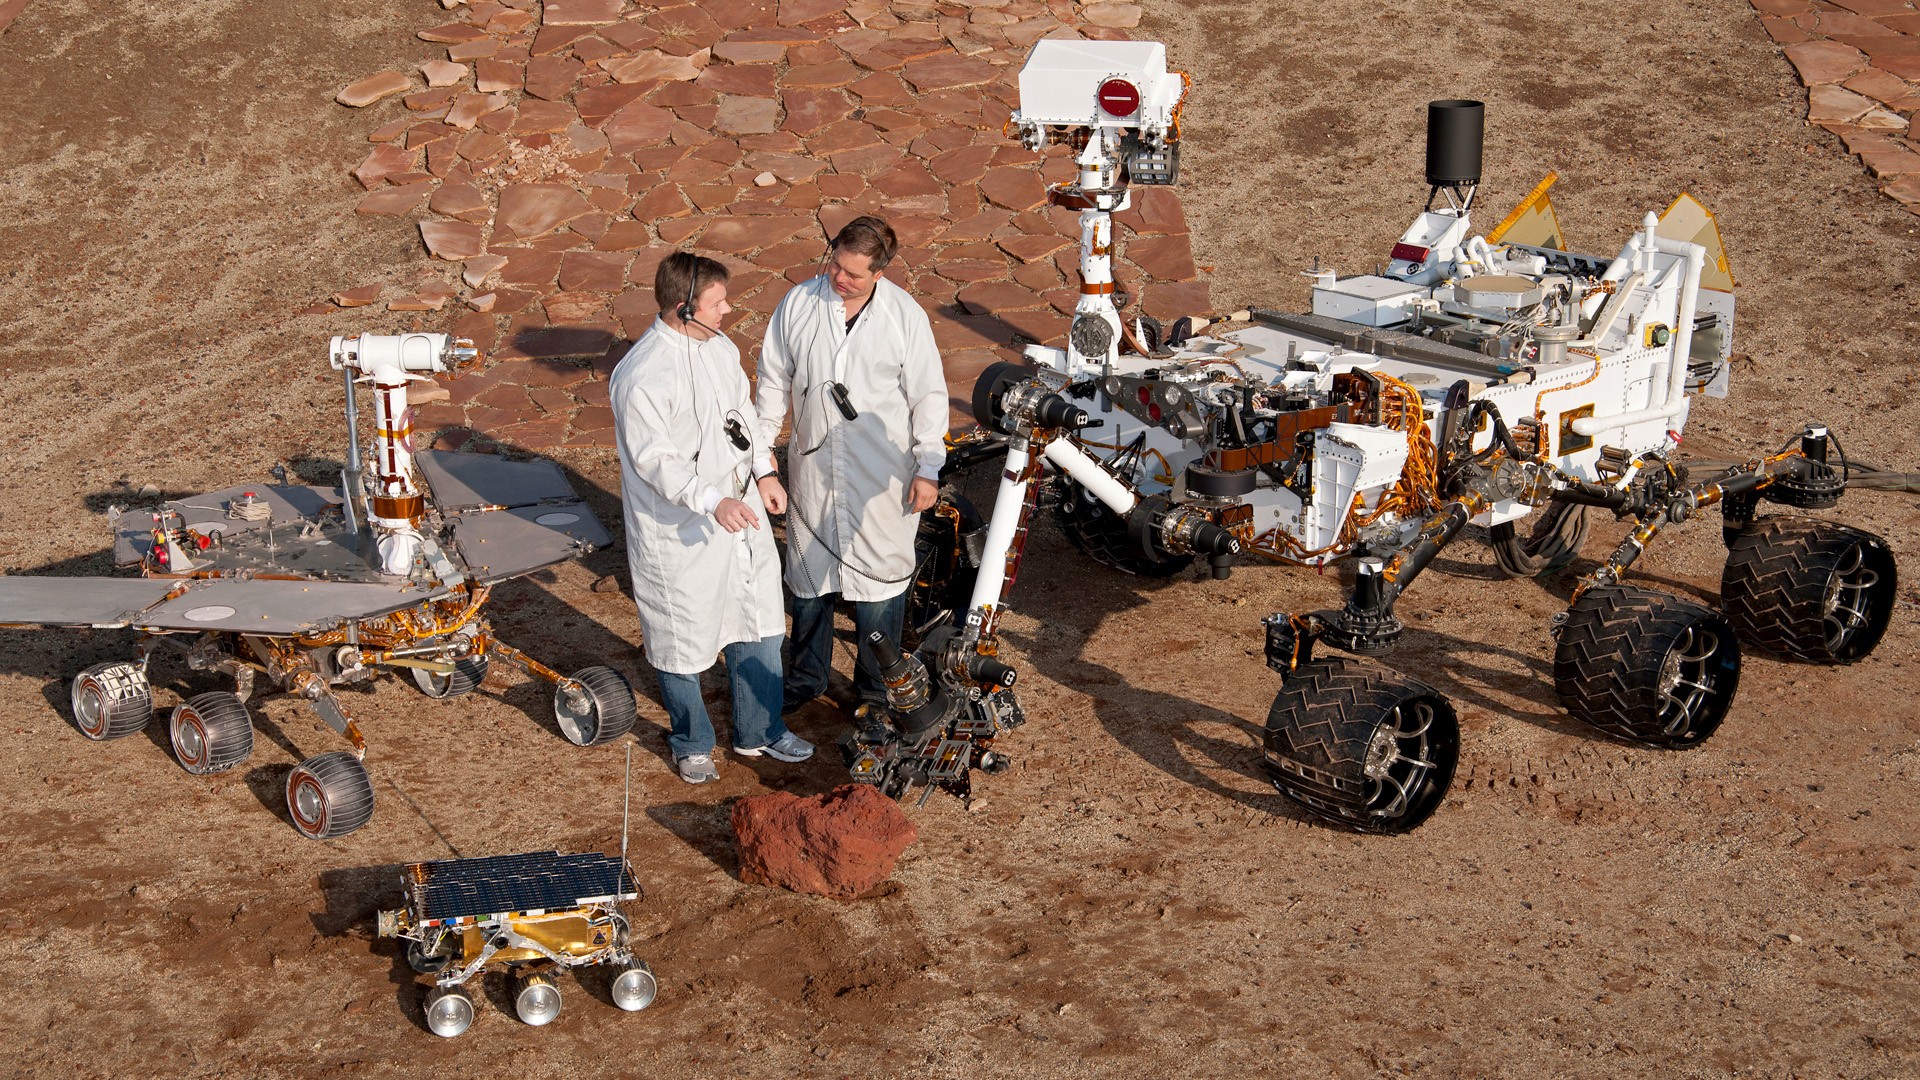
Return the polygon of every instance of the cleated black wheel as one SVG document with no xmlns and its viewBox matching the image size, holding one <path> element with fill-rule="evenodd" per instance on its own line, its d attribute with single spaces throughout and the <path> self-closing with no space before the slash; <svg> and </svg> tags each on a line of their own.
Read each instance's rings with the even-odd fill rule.
<svg viewBox="0 0 1920 1080">
<path fill-rule="evenodd" d="M 174 709 L 169 726 L 171 746 L 180 765 L 191 774 L 204 775 L 225 771 L 243 762 L 253 749 L 253 729 L 247 707 L 235 693 L 215 691 L 198 695 Z"/>
<path fill-rule="evenodd" d="M 1878 645 L 1890 622 L 1897 593 L 1897 569 L 1887 542 L 1867 532 L 1822 521 L 1794 518 L 1762 518 L 1742 529 L 1731 544 L 1720 590 L 1728 620 L 1743 640 L 1786 658 L 1814 663 L 1848 664 L 1867 656 Z"/>
<path fill-rule="evenodd" d="M 1064 476 L 1053 478 L 1056 520 L 1075 547 L 1099 563 L 1129 574 L 1153 578 L 1167 578 L 1177 575 L 1191 566 L 1195 559 L 1193 554 L 1148 554 L 1130 537 L 1127 521 L 1079 484 Z"/>
<path fill-rule="evenodd" d="M 362 762 L 351 752 L 335 751 L 308 758 L 293 769 L 287 781 L 286 796 L 292 823 L 302 835 L 314 839 L 329 839 L 350 833 L 366 824 L 374 810 L 374 793 L 370 778 Z"/>
<path fill-rule="evenodd" d="M 1489 529 L 1489 541 L 1497 567 L 1506 578 L 1523 578 L 1551 572 L 1563 568 L 1576 558 L 1590 531 L 1589 506 L 1554 501 L 1533 516 L 1529 533 L 1524 538 L 1519 535 L 1518 522 L 1504 522 Z"/>
<path fill-rule="evenodd" d="M 456 698 L 472 692 L 486 677 L 489 666 L 488 658 L 484 654 L 462 657 L 453 661 L 453 671 L 443 673 L 417 668 L 410 669 L 415 683 L 426 696 L 436 699 Z"/>
<path fill-rule="evenodd" d="M 556 721 L 566 739 L 577 746 L 597 746 L 616 740 L 630 731 L 637 719 L 637 706 L 629 683 L 619 672 L 605 666 L 593 666 L 574 673 L 570 680 L 577 685 L 576 694 L 570 694 L 568 686 L 557 687 L 553 698 Z"/>
<path fill-rule="evenodd" d="M 1572 717 L 1618 738 L 1651 746 L 1676 749 L 1697 745 L 1713 733 L 1725 716 L 1739 683 L 1740 655 L 1736 634 L 1726 618 L 1709 607 L 1674 596 L 1629 586 L 1603 586 L 1590 589 L 1576 601 L 1558 635 L 1553 669 L 1556 695 Z"/>
<path fill-rule="evenodd" d="M 1459 734 L 1456 712 L 1442 693 L 1421 682 L 1361 661 L 1336 657 L 1300 664 L 1282 687 L 1270 709 L 1264 740 L 1264 761 L 1276 789 L 1308 810 L 1357 830 L 1378 833 L 1404 833 L 1425 821 L 1443 801 L 1458 762 Z"/>
<path fill-rule="evenodd" d="M 953 622 L 958 613 L 966 610 L 978 572 L 966 550 L 967 536 L 983 527 L 977 510 L 965 496 L 949 489 L 942 491 L 938 505 L 921 515 L 916 541 L 916 573 L 908 595 L 908 604 L 904 622 L 903 648 L 911 652 L 931 629 Z"/>
<path fill-rule="evenodd" d="M 98 741 L 120 738 L 143 730 L 151 718 L 153 709 L 149 682 L 143 667 L 133 663 L 112 662 L 94 665 L 83 670 L 75 677 L 71 689 L 71 703 L 74 725 L 86 738 Z"/>
</svg>

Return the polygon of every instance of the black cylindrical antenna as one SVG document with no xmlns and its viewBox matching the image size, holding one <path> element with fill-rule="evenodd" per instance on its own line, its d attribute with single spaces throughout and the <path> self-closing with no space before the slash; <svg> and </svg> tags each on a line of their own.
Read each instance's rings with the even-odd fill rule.
<svg viewBox="0 0 1920 1080">
<path fill-rule="evenodd" d="M 1481 178 L 1484 125 L 1484 105 L 1480 101 L 1449 99 L 1429 102 L 1426 150 L 1426 174 L 1429 185 L 1436 188 L 1448 187 L 1453 188 L 1476 185 Z"/>
</svg>

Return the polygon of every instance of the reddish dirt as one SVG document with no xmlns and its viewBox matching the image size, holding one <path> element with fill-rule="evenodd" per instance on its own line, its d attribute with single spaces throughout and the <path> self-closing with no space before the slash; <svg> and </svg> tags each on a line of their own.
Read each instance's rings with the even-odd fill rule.
<svg viewBox="0 0 1920 1080">
<path fill-rule="evenodd" d="M 339 743 L 299 702 L 266 697 L 255 757 L 232 774 L 192 778 L 169 761 L 163 726 L 111 745 L 88 744 L 66 722 L 65 680 L 84 665 L 127 654 L 119 633 L 0 632 L 0 790 L 9 809 L 0 893 L 0 958 L 15 980 L 11 1075 L 585 1075 L 1912 1075 L 1920 1069 L 1914 822 L 1920 819 L 1920 632 L 1912 583 L 1878 653 L 1835 671 L 1750 657 L 1733 715 L 1709 744 L 1678 755 L 1625 747 L 1573 726 L 1551 702 L 1545 629 L 1573 581 L 1493 582 L 1486 550 L 1470 536 L 1401 605 L 1411 631 L 1392 664 L 1435 683 L 1463 712 L 1462 773 L 1434 820 L 1404 838 L 1357 837 L 1313 823 L 1262 781 L 1256 741 L 1276 683 L 1260 662 L 1259 616 L 1330 603 L 1332 578 L 1265 566 L 1157 588 L 1084 566 L 1043 526 L 1024 568 L 1007 634 L 1033 720 L 1005 743 L 1017 763 L 968 807 L 938 795 L 911 813 L 921 836 L 881 896 L 841 903 L 740 883 L 728 833 L 728 800 L 777 788 L 811 796 L 843 779 L 828 754 L 802 768 L 726 760 L 720 784 L 692 790 L 672 776 L 629 601 L 589 587 L 620 560 L 612 551 L 502 589 L 491 611 L 504 639 L 561 668 L 612 662 L 643 687 L 631 850 L 647 895 L 634 914 L 663 991 L 654 1009 L 629 1017 L 568 979 L 561 1019 L 536 1031 L 507 1018 L 497 989 L 471 1034 L 447 1043 L 423 1031 L 413 976 L 371 924 L 408 860 L 618 843 L 621 756 L 561 741 L 537 684 L 511 681 L 456 704 L 430 702 L 394 680 L 350 697 L 369 729 L 380 810 L 367 829 L 328 844 L 299 840 L 283 818 L 278 791 L 292 762 Z M 1805 127 L 1806 93 L 1744 2 L 1579 2 L 1550 13 L 1514 0 L 1456 9 L 1348 3 L 1154 3 L 1137 36 L 1161 38 L 1194 77 L 1181 191 L 1218 303 L 1303 304 L 1297 270 L 1317 254 L 1345 271 L 1371 266 L 1419 205 L 1422 103 L 1464 95 L 1490 103 L 1486 207 L 1497 216 L 1551 167 L 1564 175 L 1554 195 L 1574 246 L 1609 253 L 1640 214 L 1689 189 L 1718 214 L 1742 289 L 1735 398 L 1696 410 L 1688 448 L 1719 458 L 1773 446 L 1809 417 L 1832 423 L 1858 459 L 1914 471 L 1917 225 L 1826 132 Z M 179 5 L 37 0 L 0 39 L 12 111 L 0 151 L 0 361 L 11 419 L 0 491 L 0 564 L 9 573 L 106 574 L 104 508 L 149 484 L 179 494 L 337 460 L 345 434 L 321 339 L 406 317 L 291 313 L 351 283 L 409 284 L 430 272 L 412 225 L 354 217 L 365 124 L 330 97 L 359 76 L 439 55 L 410 34 L 437 12 L 276 1 Z M 1711 517 L 1657 545 L 1636 570 L 1640 582 L 1711 600 L 1723 556 Z M 1920 581 L 1915 498 L 1861 491 L 1835 515 L 1892 538 L 1907 582 Z M 618 474 L 606 450 L 557 454 L 610 516 Z M 213 685 L 170 663 L 155 670 L 162 707 Z M 840 721 L 812 712 L 796 726 L 825 743 Z M 1577 573 L 1622 534 L 1600 529 Z"/>
</svg>

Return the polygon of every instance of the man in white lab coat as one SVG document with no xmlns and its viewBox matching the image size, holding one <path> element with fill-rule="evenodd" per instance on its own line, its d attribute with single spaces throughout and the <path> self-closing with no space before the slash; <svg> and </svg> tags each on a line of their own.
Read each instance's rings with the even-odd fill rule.
<svg viewBox="0 0 1920 1080">
<path fill-rule="evenodd" d="M 617 366 L 610 380 L 630 568 L 647 659 L 657 672 L 671 727 L 669 742 L 681 778 L 692 784 L 717 779 L 714 730 L 701 694 L 700 675 L 723 653 L 731 686 L 734 752 L 792 762 L 807 760 L 814 748 L 787 730 L 779 714 L 784 632 L 778 557 L 764 515 L 785 509 L 786 496 L 773 465 L 769 442 L 759 438 L 737 347 L 715 328 L 729 312 L 726 268 L 716 261 L 680 251 L 662 261 L 654 279 L 662 314 Z"/>
<path fill-rule="evenodd" d="M 772 316 L 759 363 L 756 399 L 761 439 L 771 443 L 791 407 L 794 420 L 787 461 L 792 496 L 787 533 L 791 625 L 784 706 L 790 712 L 824 693 L 830 669 L 834 601 L 852 600 L 857 641 L 877 630 L 898 648 L 907 598 L 916 567 L 915 546 L 919 514 L 935 503 L 948 423 L 948 396 L 940 357 L 926 313 L 904 290 L 881 276 L 899 246 L 893 230 L 879 218 L 863 215 L 835 235 L 824 272 L 789 291 Z M 885 687 L 863 657 L 856 657 L 855 692 L 862 703 L 884 703 Z"/>
</svg>

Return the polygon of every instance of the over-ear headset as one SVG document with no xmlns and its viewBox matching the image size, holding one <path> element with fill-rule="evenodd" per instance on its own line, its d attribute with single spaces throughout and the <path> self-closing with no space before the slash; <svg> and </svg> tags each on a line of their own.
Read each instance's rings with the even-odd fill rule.
<svg viewBox="0 0 1920 1080">
<path fill-rule="evenodd" d="M 698 274 L 699 257 L 690 251 L 683 252 L 689 265 L 687 294 L 685 300 L 674 310 L 677 318 L 684 323 L 693 321 L 695 293 Z"/>
</svg>

